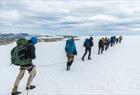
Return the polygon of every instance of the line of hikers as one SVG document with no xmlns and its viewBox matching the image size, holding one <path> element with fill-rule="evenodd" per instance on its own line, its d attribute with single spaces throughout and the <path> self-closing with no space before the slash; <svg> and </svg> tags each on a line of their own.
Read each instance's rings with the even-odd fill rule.
<svg viewBox="0 0 140 95">
<path fill-rule="evenodd" d="M 118 44 L 118 41 L 120 44 L 122 40 L 122 36 L 119 36 L 118 38 L 115 36 L 113 36 L 109 38 L 105 37 L 104 39 L 103 37 L 99 40 L 98 45 L 99 50 L 98 48 L 98 54 L 102 54 L 105 49 L 106 52 L 108 48 L 109 50 L 109 46 L 113 47 L 112 46 L 116 44 L 114 43 Z"/>
<path fill-rule="evenodd" d="M 19 73 L 15 81 L 14 86 L 12 90 L 12 91 L 11 95 L 18 95 L 22 93 L 19 90 L 18 92 L 18 87 L 21 79 L 22 79 L 24 75 L 26 70 L 28 71 L 29 75 L 29 77 L 26 86 L 26 90 L 30 90 L 35 88 L 37 86 L 31 84 L 36 74 L 36 67 L 33 63 L 32 60 L 36 58 L 35 49 L 35 43 L 36 45 L 38 41 L 37 37 L 33 37 L 29 40 L 22 38 L 17 41 L 17 45 L 11 50 L 11 64 L 13 64 L 19 66 L 20 66 L 19 71 Z M 77 51 L 75 43 L 75 39 L 73 37 L 70 39 L 66 40 L 65 50 L 67 57 L 67 63 L 66 70 L 69 71 L 71 66 L 74 61 L 74 56 L 77 55 Z M 119 38 L 117 38 L 114 36 L 110 38 L 110 39 L 106 37 L 99 40 L 99 52 L 101 49 L 101 53 L 102 53 L 104 49 L 103 50 L 104 46 L 106 51 L 109 47 L 109 45 L 113 46 L 116 43 L 121 43 L 122 37 L 121 35 Z M 89 60 L 91 60 L 91 48 L 92 48 L 94 44 L 93 41 L 93 37 L 88 38 L 90 39 L 85 39 L 83 47 L 84 45 L 85 49 L 85 52 L 81 59 L 84 61 L 84 58 L 88 51 L 89 52 L 88 59 Z"/>
<path fill-rule="evenodd" d="M 76 46 L 74 40 L 74 38 L 70 38 L 72 39 L 69 39 L 66 41 L 65 50 L 67 57 L 67 71 L 69 71 L 71 66 L 74 61 L 74 56 L 77 55 L 77 51 Z M 106 38 L 108 37 L 103 38 L 103 37 L 99 40 L 98 45 L 99 50 L 98 48 L 98 54 L 102 53 L 100 54 L 102 54 L 104 50 L 106 51 L 109 47 L 109 46 L 113 47 L 111 46 L 115 45 L 115 42 L 117 45 L 118 41 L 120 44 L 122 40 L 122 36 L 119 36 L 117 39 L 116 36 L 112 36 L 111 38 Z M 84 45 L 85 49 L 85 52 L 81 59 L 82 59 L 83 62 L 84 60 L 84 59 L 87 53 L 88 53 L 88 60 L 91 60 L 91 48 L 92 48 L 94 44 L 93 41 L 93 37 L 89 37 L 91 38 L 85 39 L 83 47 Z"/>
</svg>

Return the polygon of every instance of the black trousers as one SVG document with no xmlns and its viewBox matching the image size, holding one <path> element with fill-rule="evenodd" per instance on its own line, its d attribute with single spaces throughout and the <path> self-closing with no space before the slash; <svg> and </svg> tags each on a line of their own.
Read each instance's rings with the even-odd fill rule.
<svg viewBox="0 0 140 95">
<path fill-rule="evenodd" d="M 99 55 L 101 51 L 101 55 L 102 54 L 104 50 L 104 46 L 99 46 L 98 53 Z"/>
<path fill-rule="evenodd" d="M 105 52 L 109 47 L 109 45 L 105 45 Z"/>
<path fill-rule="evenodd" d="M 121 43 L 121 40 L 119 40 L 119 43 Z"/>
<path fill-rule="evenodd" d="M 71 66 L 73 62 L 73 60 L 69 62 L 67 62 L 67 66 L 71 67 Z"/>
<path fill-rule="evenodd" d="M 90 58 L 91 54 L 91 48 L 85 48 L 85 52 L 82 58 L 84 59 L 84 58 L 87 53 L 88 52 L 89 52 L 88 59 Z"/>
</svg>

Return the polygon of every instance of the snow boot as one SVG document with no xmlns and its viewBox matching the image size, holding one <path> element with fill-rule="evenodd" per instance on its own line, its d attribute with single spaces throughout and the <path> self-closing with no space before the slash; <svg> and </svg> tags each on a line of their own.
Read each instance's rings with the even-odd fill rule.
<svg viewBox="0 0 140 95">
<path fill-rule="evenodd" d="M 91 60 L 91 58 L 88 58 L 88 60 Z"/>
<path fill-rule="evenodd" d="M 26 90 L 31 90 L 35 88 L 37 86 L 33 85 L 29 86 L 31 87 L 26 87 Z"/>
<path fill-rule="evenodd" d="M 67 71 L 71 70 L 70 69 L 70 66 L 67 66 Z"/>
<path fill-rule="evenodd" d="M 17 92 L 12 92 L 11 95 L 18 95 L 22 93 L 19 91 L 15 91 Z"/>
<path fill-rule="evenodd" d="M 82 59 L 83 62 L 84 60 L 84 58 L 80 58 Z"/>
<path fill-rule="evenodd" d="M 69 71 L 70 70 L 71 62 L 67 62 L 67 71 Z"/>
</svg>

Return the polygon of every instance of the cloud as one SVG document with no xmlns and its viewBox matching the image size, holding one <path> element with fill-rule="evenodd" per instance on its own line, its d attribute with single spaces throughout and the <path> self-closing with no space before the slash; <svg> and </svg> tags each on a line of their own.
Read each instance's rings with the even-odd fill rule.
<svg viewBox="0 0 140 95">
<path fill-rule="evenodd" d="M 80 0 L 62 0 L 58 1 L 54 0 L 50 1 L 51 0 L 13 0 L 11 1 L 7 0 L 3 1 L 4 0 L 0 1 L 0 28 L 1 28 L 0 32 L 7 32 L 11 32 L 11 29 L 16 32 L 26 31 L 29 32 L 47 32 L 51 31 L 50 33 L 58 34 L 69 33 L 74 34 L 75 32 L 78 34 L 85 34 L 99 32 L 109 32 L 116 31 L 114 32 L 126 31 L 126 33 L 130 31 L 137 31 L 139 30 L 140 18 L 140 5 L 139 7 L 140 2 L 138 1 L 124 0 L 113 1 L 115 0 L 111 0 L 103 1 L 105 0 L 94 1 L 88 0 L 90 1 Z M 9 26 L 11 27 L 13 28 L 9 28 Z M 6 31 L 5 30 L 4 28 L 6 28 Z"/>
<path fill-rule="evenodd" d="M 20 15 L 16 10 L 8 11 L 2 11 L 4 10 L 0 11 L 0 15 L 1 13 L 0 18 L 2 20 L 18 20 L 19 17 L 20 19 Z"/>
</svg>

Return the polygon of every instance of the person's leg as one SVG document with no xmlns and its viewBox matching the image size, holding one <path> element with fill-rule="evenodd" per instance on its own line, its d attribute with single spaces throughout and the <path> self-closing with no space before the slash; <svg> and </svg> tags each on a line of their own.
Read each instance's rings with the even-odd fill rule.
<svg viewBox="0 0 140 95">
<path fill-rule="evenodd" d="M 121 42 L 123 40 L 120 40 L 120 44 Z"/>
<path fill-rule="evenodd" d="M 36 69 L 34 65 L 29 69 L 28 70 L 29 74 L 30 74 L 28 79 L 26 89 L 33 89 L 31 88 L 30 87 L 32 82 L 36 74 Z"/>
<path fill-rule="evenodd" d="M 107 46 L 107 49 L 109 49 L 109 43 Z"/>
<path fill-rule="evenodd" d="M 99 45 L 98 54 L 100 54 L 101 47 Z"/>
<path fill-rule="evenodd" d="M 67 70 L 71 69 L 70 68 L 70 63 L 71 61 L 70 54 L 67 54 Z"/>
<path fill-rule="evenodd" d="M 88 59 L 91 59 L 90 55 L 91 57 L 91 48 L 88 49 L 89 52 Z"/>
<path fill-rule="evenodd" d="M 67 70 L 70 70 L 70 66 L 71 66 L 74 60 L 74 55 L 68 54 L 67 56 L 68 60 L 67 65 Z"/>
<path fill-rule="evenodd" d="M 15 91 L 16 93 L 19 85 L 20 80 L 23 78 L 25 71 L 26 70 L 24 70 L 21 68 L 20 67 L 19 73 L 15 81 L 14 86 L 12 90 L 13 94 Z"/>
<path fill-rule="evenodd" d="M 67 65 L 69 65 L 70 60 L 71 62 L 71 58 L 70 54 L 67 54 Z"/>
<path fill-rule="evenodd" d="M 111 46 L 112 48 L 113 44 L 111 41 Z"/>
<path fill-rule="evenodd" d="M 107 47 L 108 48 L 106 44 L 105 46 L 105 51 L 107 51 Z"/>
<path fill-rule="evenodd" d="M 69 66 L 71 66 L 74 60 L 74 56 L 72 54 L 71 59 Z"/>
<path fill-rule="evenodd" d="M 82 58 L 83 61 L 84 59 L 84 58 L 87 53 L 87 48 L 85 48 L 85 52 Z"/>
<path fill-rule="evenodd" d="M 103 52 L 105 49 L 105 45 L 103 45 L 102 48 Z"/>
<path fill-rule="evenodd" d="M 104 46 L 102 46 L 101 49 L 101 54 L 102 54 L 104 50 Z"/>
</svg>

